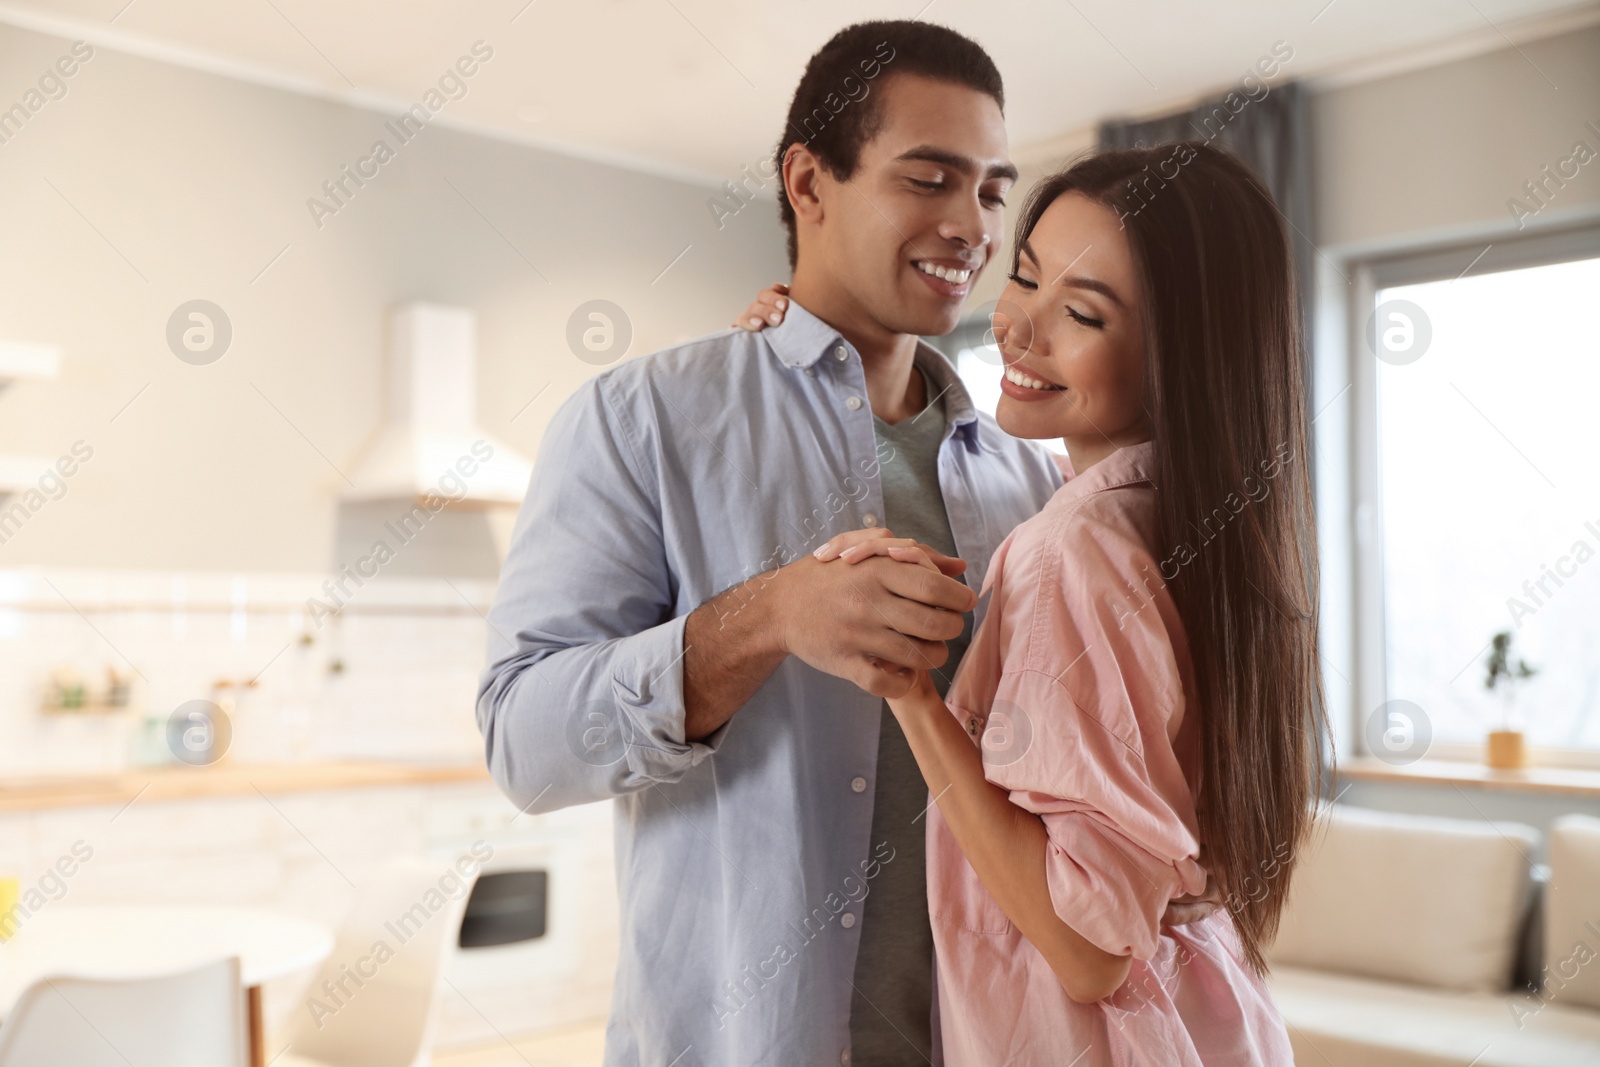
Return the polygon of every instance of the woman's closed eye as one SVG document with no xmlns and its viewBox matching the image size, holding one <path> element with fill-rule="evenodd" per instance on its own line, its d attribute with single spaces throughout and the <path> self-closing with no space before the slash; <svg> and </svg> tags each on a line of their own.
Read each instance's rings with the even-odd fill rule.
<svg viewBox="0 0 1600 1067">
<path fill-rule="evenodd" d="M 1098 329 L 1105 327 L 1105 321 L 1078 312 L 1069 305 L 1063 305 L 1064 309 L 1069 316 L 1079 323 L 1089 328 Z M 1016 270 L 1007 274 L 1008 279 L 1025 290 L 1032 291 L 1038 288 L 1037 283 L 1020 275 Z"/>
</svg>

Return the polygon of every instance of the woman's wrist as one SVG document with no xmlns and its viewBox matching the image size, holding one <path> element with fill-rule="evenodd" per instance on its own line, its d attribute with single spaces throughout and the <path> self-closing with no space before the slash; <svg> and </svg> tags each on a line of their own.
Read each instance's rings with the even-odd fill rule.
<svg viewBox="0 0 1600 1067">
<path fill-rule="evenodd" d="M 928 672 L 924 670 L 916 672 L 916 681 L 906 694 L 888 700 L 891 710 L 903 724 L 908 716 L 915 716 L 929 713 L 932 709 L 944 710 L 944 701 L 940 696 Z"/>
</svg>

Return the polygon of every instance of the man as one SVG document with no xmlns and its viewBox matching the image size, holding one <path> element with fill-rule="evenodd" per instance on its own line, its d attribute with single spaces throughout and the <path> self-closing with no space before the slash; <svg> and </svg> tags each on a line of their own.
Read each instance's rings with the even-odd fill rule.
<svg viewBox="0 0 1600 1067">
<path fill-rule="evenodd" d="M 972 631 L 971 612 L 993 549 L 1062 484 L 1049 453 L 1008 437 L 975 409 L 948 362 L 916 338 L 950 332 L 976 276 L 999 251 L 1003 202 L 1017 174 L 1008 160 L 1000 74 L 978 45 L 940 26 L 873 21 L 842 30 L 812 59 L 795 94 L 779 149 L 793 277 L 785 322 L 760 334 L 728 331 L 618 366 L 586 383 L 551 421 L 502 575 L 477 710 L 493 777 L 517 804 L 533 812 L 615 797 L 622 942 L 607 1042 L 607 1065 L 900 1064 L 937 1060 L 923 846 L 928 794 L 884 698 L 904 691 L 908 668 L 931 668 L 943 692 Z M 850 568 L 817 562 L 809 552 L 840 531 L 881 525 L 937 549 L 943 575 L 883 557 Z"/>
</svg>

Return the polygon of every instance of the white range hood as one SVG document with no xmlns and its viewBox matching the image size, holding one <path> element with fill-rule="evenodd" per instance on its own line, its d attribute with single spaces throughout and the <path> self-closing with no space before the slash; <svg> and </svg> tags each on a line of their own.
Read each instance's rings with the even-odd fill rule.
<svg viewBox="0 0 1600 1067">
<path fill-rule="evenodd" d="M 465 483 L 465 495 L 448 506 L 478 508 L 521 505 L 530 477 L 532 464 L 511 447 L 482 430 L 476 423 L 476 316 L 470 309 L 418 302 L 392 308 L 388 324 L 384 422 L 348 474 L 353 485 L 343 490 L 343 499 L 350 502 L 415 501 L 432 494 L 461 496 L 456 483 Z"/>
</svg>

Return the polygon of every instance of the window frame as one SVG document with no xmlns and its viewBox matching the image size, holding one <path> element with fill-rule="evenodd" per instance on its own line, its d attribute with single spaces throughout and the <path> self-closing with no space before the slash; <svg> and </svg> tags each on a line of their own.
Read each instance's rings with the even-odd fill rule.
<svg viewBox="0 0 1600 1067">
<path fill-rule="evenodd" d="M 1349 257 L 1340 264 L 1323 257 L 1317 271 L 1318 292 L 1325 295 L 1313 320 L 1314 374 L 1314 435 L 1317 451 L 1319 534 L 1325 550 L 1323 580 L 1323 661 L 1345 685 L 1344 714 L 1339 716 L 1334 679 L 1330 675 L 1330 711 L 1334 712 L 1335 748 L 1340 757 L 1372 757 L 1364 735 L 1365 718 L 1387 701 L 1387 637 L 1384 607 L 1381 490 L 1377 403 L 1378 361 L 1365 344 L 1366 321 L 1374 309 L 1377 292 L 1389 288 L 1600 257 L 1600 220 L 1588 219 L 1556 229 L 1501 235 Z M 1600 749 L 1530 748 L 1529 766 L 1600 769 Z M 1485 743 L 1431 743 L 1424 759 L 1482 764 Z"/>
</svg>

